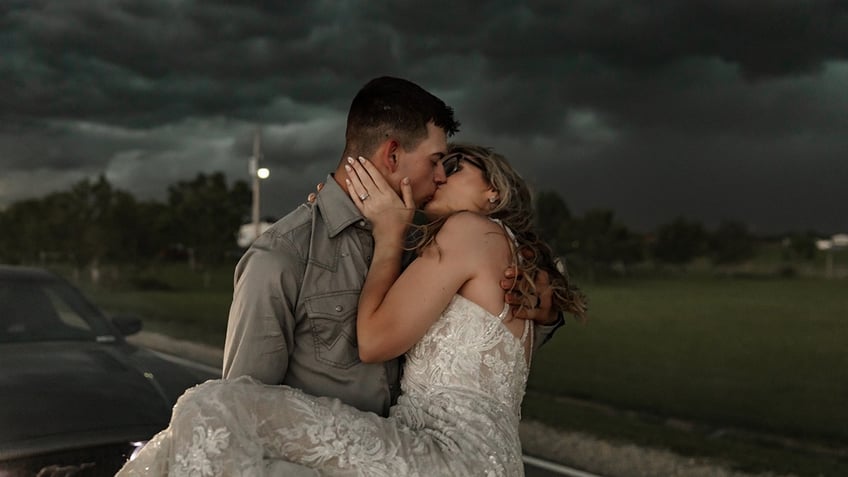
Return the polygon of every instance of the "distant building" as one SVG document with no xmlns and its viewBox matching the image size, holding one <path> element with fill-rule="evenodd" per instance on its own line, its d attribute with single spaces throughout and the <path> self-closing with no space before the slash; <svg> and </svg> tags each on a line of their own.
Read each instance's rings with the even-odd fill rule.
<svg viewBox="0 0 848 477">
<path fill-rule="evenodd" d="M 826 239 L 819 239 L 815 241 L 815 243 L 817 250 L 822 251 L 830 250 L 833 246 L 833 244 L 830 240 Z"/>
<path fill-rule="evenodd" d="M 848 234 L 836 234 L 828 239 L 824 239 L 816 240 L 816 248 L 820 251 L 825 251 L 835 249 L 839 249 L 848 248 Z"/>
<path fill-rule="evenodd" d="M 253 223 L 241 224 L 237 237 L 237 244 L 241 249 L 248 248 L 257 237 L 255 233 L 255 227 Z M 259 231 L 260 235 L 273 225 L 274 222 L 266 218 L 259 222 Z"/>
</svg>

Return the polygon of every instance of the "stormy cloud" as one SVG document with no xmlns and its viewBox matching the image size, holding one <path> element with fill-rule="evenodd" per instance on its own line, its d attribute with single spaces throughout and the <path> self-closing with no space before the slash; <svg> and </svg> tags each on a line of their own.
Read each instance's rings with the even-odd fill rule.
<svg viewBox="0 0 848 477">
<path fill-rule="evenodd" d="M 452 104 L 464 126 L 456 139 L 490 145 L 505 153 L 537 190 L 556 190 L 576 212 L 594 208 L 612 208 L 623 222 L 643 231 L 682 214 L 712 224 L 724 218 L 740 220 L 761 231 L 813 228 L 829 232 L 848 231 L 848 165 L 848 4 L 840 1 L 643 1 L 415 2 L 407 1 L 269 2 L 101 0 L 53 1 L 8 1 L 0 5 L 0 133 L 0 205 L 65 187 L 79 179 L 104 174 L 118 186 L 142 197 L 162 197 L 168 185 L 201 172 L 223 170 L 231 180 L 246 179 L 253 132 L 262 128 L 264 161 L 273 174 L 263 185 L 263 214 L 280 216 L 297 204 L 332 169 L 342 153 L 345 112 L 356 90 L 372 77 L 388 74 L 412 79 Z"/>
</svg>

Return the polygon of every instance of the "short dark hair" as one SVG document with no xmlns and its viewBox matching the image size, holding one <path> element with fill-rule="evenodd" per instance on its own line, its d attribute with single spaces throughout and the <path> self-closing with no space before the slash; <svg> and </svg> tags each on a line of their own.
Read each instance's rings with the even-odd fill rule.
<svg viewBox="0 0 848 477">
<path fill-rule="evenodd" d="M 413 150 L 427 135 L 427 125 L 430 121 L 444 130 L 447 136 L 451 136 L 459 130 L 460 123 L 454 119 L 453 109 L 445 104 L 442 100 L 410 81 L 404 79 L 385 76 L 370 80 L 357 94 L 351 104 L 347 121 L 345 155 L 358 154 L 369 156 L 375 151 L 379 144 L 393 135 L 405 150 Z"/>
</svg>

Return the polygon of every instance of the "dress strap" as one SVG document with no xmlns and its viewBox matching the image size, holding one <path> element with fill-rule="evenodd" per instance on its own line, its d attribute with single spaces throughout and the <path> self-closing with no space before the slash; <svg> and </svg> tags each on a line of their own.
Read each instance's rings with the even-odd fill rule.
<svg viewBox="0 0 848 477">
<path fill-rule="evenodd" d="M 524 330 L 522 335 L 520 339 L 521 343 L 525 343 L 525 342 L 530 335 L 531 327 L 531 320 L 527 319 L 524 324 Z"/>
<path fill-rule="evenodd" d="M 510 228 L 499 219 L 491 217 L 487 217 L 492 221 L 500 226 L 505 232 L 508 237 L 508 243 L 510 248 L 510 252 L 514 259 L 519 262 L 523 261 L 523 257 L 518 253 L 518 243 L 514 234 Z"/>
<path fill-rule="evenodd" d="M 507 226 L 499 219 L 491 217 L 487 217 L 492 221 L 496 223 L 503 228 L 510 240 L 510 246 L 514 253 L 517 248 L 517 242 L 514 234 L 508 226 Z"/>
<path fill-rule="evenodd" d="M 533 325 L 532 320 L 526 319 L 528 320 L 524 320 L 524 327 L 522 335 L 520 338 L 521 343 L 525 343 L 528 337 L 532 338 L 532 333 Z M 510 311 L 510 307 L 508 303 L 505 303 L 503 311 L 497 316 L 501 321 L 505 320 Z"/>
<path fill-rule="evenodd" d="M 524 330 L 520 339 L 520 343 L 524 346 L 529 338 L 529 346 L 526 358 L 528 367 L 531 363 L 532 359 L 532 352 L 534 344 L 534 323 L 530 320 L 524 320 Z M 515 236 L 511 229 L 499 219 L 491 217 L 487 217 L 492 221 L 499 225 L 506 233 L 509 239 L 510 251 L 516 260 L 520 261 L 524 258 L 518 252 L 518 244 Z M 505 319 L 509 311 L 509 305 L 505 303 L 504 310 L 497 317 L 502 320 Z"/>
</svg>

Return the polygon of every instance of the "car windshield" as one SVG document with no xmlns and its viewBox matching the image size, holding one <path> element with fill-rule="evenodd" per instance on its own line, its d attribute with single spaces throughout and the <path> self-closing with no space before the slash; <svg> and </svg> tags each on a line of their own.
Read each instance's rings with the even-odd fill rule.
<svg viewBox="0 0 848 477">
<path fill-rule="evenodd" d="M 0 343 L 69 340 L 79 340 L 90 341 L 115 334 L 104 321 L 102 315 L 71 286 L 59 280 L 0 279 Z"/>
</svg>

